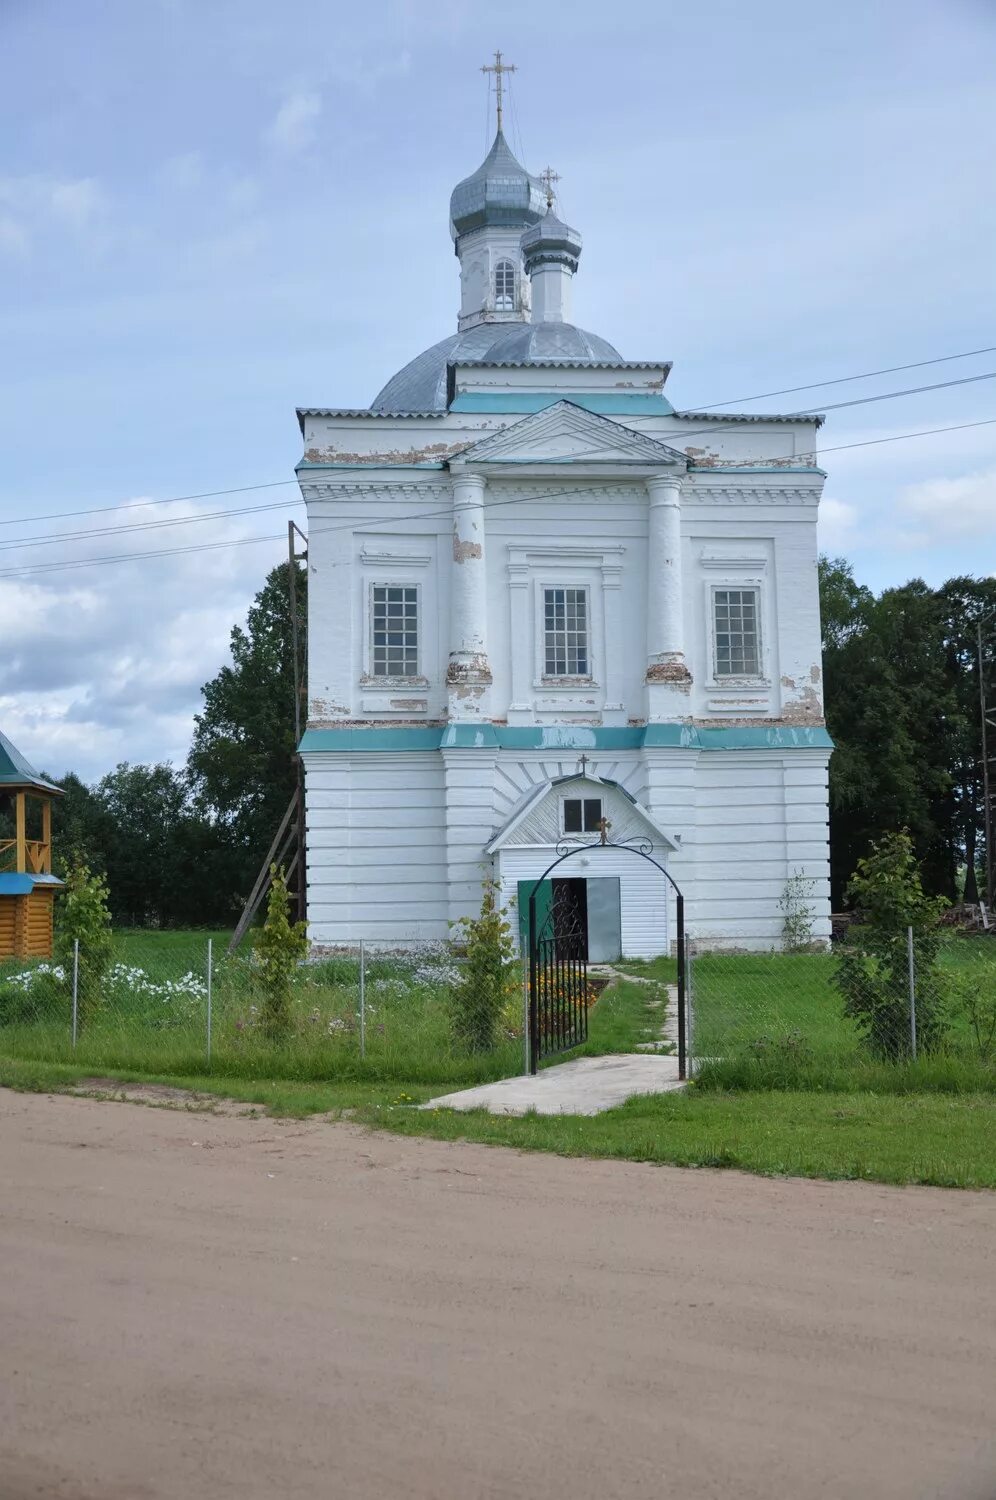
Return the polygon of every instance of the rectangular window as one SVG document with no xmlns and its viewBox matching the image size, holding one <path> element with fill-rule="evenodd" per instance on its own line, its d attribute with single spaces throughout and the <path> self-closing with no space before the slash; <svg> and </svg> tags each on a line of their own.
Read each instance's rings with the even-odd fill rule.
<svg viewBox="0 0 996 1500">
<path fill-rule="evenodd" d="M 377 677 L 413 677 L 418 675 L 418 590 L 416 586 L 374 585 L 372 589 L 372 676 Z"/>
<path fill-rule="evenodd" d="M 587 588 L 565 588 L 555 587 L 544 589 L 544 674 L 548 677 L 588 677 L 591 671 L 589 642 L 588 597 Z"/>
<path fill-rule="evenodd" d="M 759 598 L 757 589 L 722 589 L 714 590 L 715 648 L 715 676 L 760 676 L 759 626 L 758 622 Z"/>
<path fill-rule="evenodd" d="M 565 799 L 563 805 L 564 833 L 598 832 L 602 816 L 602 801 L 597 798 L 586 798 L 584 799 Z"/>
</svg>

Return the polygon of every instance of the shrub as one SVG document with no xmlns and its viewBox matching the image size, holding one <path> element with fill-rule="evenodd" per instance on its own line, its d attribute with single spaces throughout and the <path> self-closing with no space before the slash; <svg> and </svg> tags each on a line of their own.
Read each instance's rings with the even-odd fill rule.
<svg viewBox="0 0 996 1500">
<path fill-rule="evenodd" d="M 955 1008 L 966 1021 L 972 1034 L 980 1061 L 986 1065 L 996 1059 L 996 963 L 988 962 L 974 970 L 949 975 L 947 979 L 948 991 Z"/>
<path fill-rule="evenodd" d="M 65 878 L 65 890 L 59 903 L 55 940 L 55 959 L 65 976 L 64 984 L 71 988 L 75 942 L 79 944 L 77 1002 L 78 1031 L 81 1035 L 96 1015 L 103 1001 L 105 984 L 113 956 L 113 945 L 107 883 L 104 877 L 93 873 L 84 862 L 76 862 L 68 869 Z"/>
<path fill-rule="evenodd" d="M 308 948 L 305 922 L 290 922 L 290 900 L 284 871 L 272 867 L 266 919 L 254 942 L 254 954 L 258 961 L 258 983 L 262 993 L 261 1028 L 272 1041 L 282 1039 L 289 1032 L 291 1021 L 291 986 L 295 971 L 306 955 Z"/>
<path fill-rule="evenodd" d="M 456 1040 L 473 1053 L 489 1051 L 495 1046 L 507 1002 L 515 952 L 511 928 L 498 904 L 498 887 L 489 879 L 485 884 L 479 917 L 465 918 L 457 925 L 458 940 L 465 951 L 466 959 L 462 976 L 450 989 L 451 1019 Z"/>
<path fill-rule="evenodd" d="M 787 953 L 805 952 L 811 945 L 814 910 L 807 904 L 813 895 L 814 881 L 798 872 L 786 881 L 783 894 L 778 903 L 783 915 L 783 948 Z"/>
<path fill-rule="evenodd" d="M 918 1050 L 926 1054 L 936 1049 L 944 1037 L 943 980 L 939 970 L 940 916 L 945 904 L 942 898 L 930 898 L 924 893 L 910 835 L 906 830 L 882 837 L 859 864 L 846 892 L 859 920 L 850 928 L 846 946 L 842 949 L 833 982 L 843 995 L 845 1014 L 855 1022 L 867 1047 L 875 1056 L 887 1060 L 906 1059 L 911 1052 L 907 932 L 912 927 Z"/>
</svg>

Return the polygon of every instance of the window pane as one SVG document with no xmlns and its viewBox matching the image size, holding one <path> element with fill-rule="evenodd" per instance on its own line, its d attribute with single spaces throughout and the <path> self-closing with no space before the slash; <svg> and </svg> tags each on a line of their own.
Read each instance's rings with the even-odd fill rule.
<svg viewBox="0 0 996 1500">
<path fill-rule="evenodd" d="M 598 832 L 602 814 L 602 806 L 601 799 L 584 799 L 584 832 Z"/>
<path fill-rule="evenodd" d="M 371 651 L 371 671 L 374 676 L 386 677 L 418 675 L 418 592 L 416 587 L 377 585 L 372 588 Z"/>
<path fill-rule="evenodd" d="M 588 676 L 590 669 L 590 659 L 587 620 L 587 591 L 583 588 L 548 588 L 544 590 L 545 664 L 545 676 Z"/>
<path fill-rule="evenodd" d="M 758 591 L 754 589 L 725 589 L 716 591 L 714 598 L 716 676 L 757 676 L 760 671 L 760 660 L 758 626 Z"/>
<path fill-rule="evenodd" d="M 582 832 L 582 803 L 580 799 L 566 799 L 563 804 L 564 814 L 564 832 Z"/>
</svg>

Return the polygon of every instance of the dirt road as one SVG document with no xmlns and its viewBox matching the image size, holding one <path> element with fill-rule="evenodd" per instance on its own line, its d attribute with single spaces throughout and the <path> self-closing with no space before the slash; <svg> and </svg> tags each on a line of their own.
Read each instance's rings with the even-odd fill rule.
<svg viewBox="0 0 996 1500">
<path fill-rule="evenodd" d="M 4 1500 L 175 1500 L 338 1497 L 359 1500 L 581 1500 L 734 1497 L 991 1500 L 996 1492 L 996 1377 L 994 1318 L 996 1195 L 791 1181 L 557 1158 L 365 1134 L 353 1126 L 231 1118 L 0 1091 L 0 1497 Z"/>
</svg>

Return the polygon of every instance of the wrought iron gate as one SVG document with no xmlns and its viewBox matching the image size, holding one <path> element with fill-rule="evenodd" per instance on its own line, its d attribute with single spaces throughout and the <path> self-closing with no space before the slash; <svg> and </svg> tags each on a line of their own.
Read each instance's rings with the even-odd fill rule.
<svg viewBox="0 0 996 1500">
<path fill-rule="evenodd" d="M 574 906 L 566 900 L 557 900 L 556 892 L 542 922 L 538 922 L 535 889 L 529 901 L 529 1002 L 530 1066 L 534 1074 L 543 1058 L 573 1049 L 588 1039 L 587 931 Z"/>
<path fill-rule="evenodd" d="M 535 1074 L 541 1059 L 580 1046 L 588 1036 L 587 917 L 580 921 L 578 907 L 569 901 L 557 902 L 556 885 L 571 885 L 571 881 L 549 881 L 554 871 L 572 857 L 603 848 L 621 851 L 646 860 L 658 870 L 675 897 L 676 941 L 673 946 L 676 959 L 678 1077 L 686 1079 L 686 954 L 683 894 L 666 869 L 653 855 L 653 844 L 645 838 L 615 843 L 607 839 L 604 825 L 598 843 L 558 843 L 556 857 L 529 889 L 527 937 L 529 995 L 529 1068 Z M 537 897 L 544 886 L 553 887 L 554 898 L 539 909 Z"/>
</svg>

